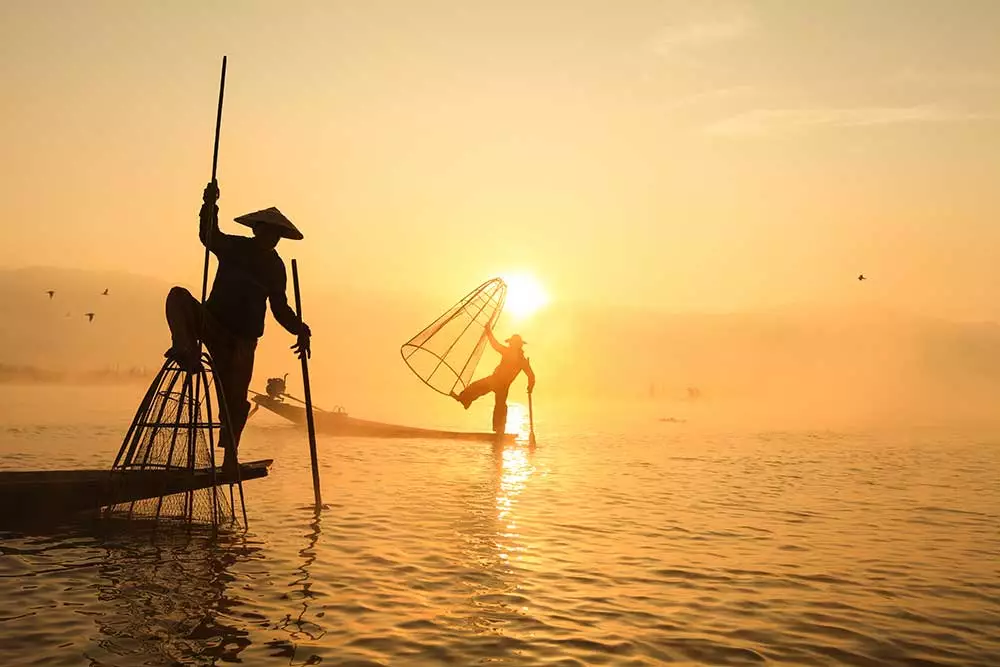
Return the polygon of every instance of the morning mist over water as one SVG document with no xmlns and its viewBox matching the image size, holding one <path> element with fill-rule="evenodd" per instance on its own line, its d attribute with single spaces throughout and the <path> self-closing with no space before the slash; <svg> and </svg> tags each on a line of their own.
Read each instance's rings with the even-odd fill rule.
<svg viewBox="0 0 1000 667">
<path fill-rule="evenodd" d="M 993 398 L 1000 389 L 1000 324 L 919 317 L 866 304 L 792 307 L 747 313 L 690 314 L 555 303 L 522 328 L 530 342 L 529 355 L 546 376 L 545 402 L 576 412 L 634 412 L 638 418 L 673 418 L 708 427 L 784 428 L 867 427 L 946 424 L 993 425 Z M 38 268 L 0 273 L 0 292 L 15 306 L 0 325 L 0 334 L 8 383 L 39 382 L 16 367 L 28 367 L 80 376 L 86 371 L 115 370 L 121 381 L 148 382 L 170 341 L 162 320 L 163 296 L 170 284 L 132 275 Z M 441 306 L 432 299 L 327 288 L 310 295 L 313 328 L 323 332 L 329 343 L 315 356 L 313 375 L 317 404 L 342 405 L 350 411 L 381 417 L 424 412 L 439 420 L 463 421 L 446 403 L 426 394 L 400 361 L 398 348 L 415 328 L 430 320 Z M 252 388 L 262 392 L 267 378 L 291 373 L 289 393 L 296 394 L 295 366 L 284 351 L 292 341 L 272 323 L 260 346 Z M 113 293 L 91 324 L 81 314 L 106 284 L 113 284 Z M 54 282 L 66 285 L 50 303 L 41 288 Z"/>
</svg>

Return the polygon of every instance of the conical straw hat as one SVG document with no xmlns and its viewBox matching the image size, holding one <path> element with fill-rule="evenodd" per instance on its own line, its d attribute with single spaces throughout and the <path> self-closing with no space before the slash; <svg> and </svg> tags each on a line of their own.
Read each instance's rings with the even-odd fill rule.
<svg viewBox="0 0 1000 667">
<path fill-rule="evenodd" d="M 267 224 L 276 228 L 282 237 L 294 240 L 300 240 L 304 238 L 302 233 L 297 229 L 293 223 L 289 220 L 275 207 L 271 207 L 262 210 L 240 216 L 234 219 L 236 222 L 252 228 L 258 224 Z"/>
</svg>

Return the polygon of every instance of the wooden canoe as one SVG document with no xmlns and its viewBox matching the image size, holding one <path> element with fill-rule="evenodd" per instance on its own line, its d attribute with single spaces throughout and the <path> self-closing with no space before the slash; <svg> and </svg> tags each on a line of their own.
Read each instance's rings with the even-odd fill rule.
<svg viewBox="0 0 1000 667">
<path fill-rule="evenodd" d="M 219 468 L 213 477 L 211 469 L 198 469 L 192 474 L 183 470 L 90 470 L 16 471 L 0 471 L 0 526 L 36 520 L 66 517 L 75 513 L 96 511 L 106 506 L 189 491 L 237 483 L 234 475 L 224 475 Z M 240 464 L 240 477 L 242 481 L 266 477 L 273 460 L 267 459 Z"/>
<path fill-rule="evenodd" d="M 516 437 L 514 434 L 499 434 L 491 432 L 459 432 L 397 425 L 359 419 L 350 416 L 345 412 L 320 410 L 314 407 L 313 414 L 316 431 L 327 435 L 338 436 L 389 438 L 469 440 L 496 443 L 513 443 Z M 296 424 L 306 425 L 306 413 L 304 407 L 258 394 L 251 398 L 256 404 Z"/>
</svg>

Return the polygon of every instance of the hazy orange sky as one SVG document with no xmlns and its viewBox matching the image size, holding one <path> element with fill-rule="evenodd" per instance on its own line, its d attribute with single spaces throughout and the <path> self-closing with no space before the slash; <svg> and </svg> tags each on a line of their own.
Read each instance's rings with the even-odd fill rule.
<svg viewBox="0 0 1000 667">
<path fill-rule="evenodd" d="M 491 275 L 520 270 L 536 274 L 555 299 L 636 304 L 671 310 L 740 310 L 793 302 L 866 300 L 930 313 L 979 318 L 1000 318 L 1000 187 L 1000 2 L 982 1 L 646 2 L 18 2 L 0 3 L 0 79 L 2 83 L 0 209 L 4 227 L 0 266 L 48 265 L 119 269 L 192 284 L 199 281 L 202 257 L 194 232 L 202 185 L 209 179 L 220 59 L 230 57 L 219 175 L 223 229 L 240 233 L 233 216 L 275 204 L 303 229 L 307 241 L 278 246 L 284 258 L 298 257 L 307 283 L 326 287 L 363 283 L 375 290 L 418 290 L 451 301 Z"/>
</svg>

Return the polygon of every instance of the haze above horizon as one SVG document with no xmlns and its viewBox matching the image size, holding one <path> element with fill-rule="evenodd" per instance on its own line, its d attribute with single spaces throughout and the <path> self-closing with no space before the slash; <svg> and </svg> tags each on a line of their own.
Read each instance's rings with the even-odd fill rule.
<svg viewBox="0 0 1000 667">
<path fill-rule="evenodd" d="M 460 3 L 243 3 L 239 12 L 216 6 L 9 2 L 0 7 L 0 72 L 4 110 L 0 137 L 10 157 L 0 169 L 0 211 L 8 222 L 0 266 L 50 265 L 133 272 L 173 282 L 197 282 L 202 258 L 194 221 L 209 170 L 219 63 L 229 57 L 219 174 L 223 230 L 241 234 L 233 216 L 276 205 L 305 231 L 306 241 L 278 246 L 284 259 L 299 258 L 305 284 L 319 288 L 358 285 L 381 291 L 414 291 L 446 301 L 493 275 L 525 273 L 535 276 L 552 300 L 649 307 L 672 311 L 744 311 L 791 303 L 864 303 L 947 317 L 1000 320 L 1000 266 L 993 260 L 1000 200 L 991 181 L 1000 168 L 996 139 L 1000 112 L 1000 4 L 939 2 L 697 3 L 635 1 L 625 11 L 598 3 L 507 3 L 490 7 Z"/>
</svg>

